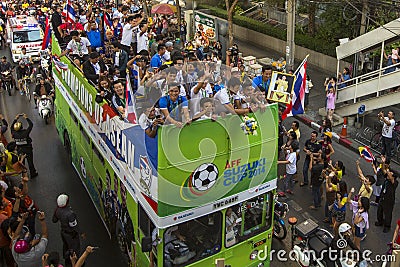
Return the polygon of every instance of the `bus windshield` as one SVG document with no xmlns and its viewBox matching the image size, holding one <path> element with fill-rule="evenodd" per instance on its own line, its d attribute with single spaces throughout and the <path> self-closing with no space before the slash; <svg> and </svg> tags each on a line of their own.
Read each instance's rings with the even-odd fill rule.
<svg viewBox="0 0 400 267">
<path fill-rule="evenodd" d="M 164 266 L 184 266 L 217 253 L 221 250 L 222 230 L 221 232 L 222 224 L 222 216 L 221 212 L 217 212 L 177 225 L 171 227 L 166 230 L 164 234 Z"/>
<path fill-rule="evenodd" d="M 225 215 L 225 238 L 226 236 L 225 245 L 226 247 L 230 247 L 257 234 L 267 229 L 271 226 L 272 215 L 271 217 L 273 200 L 272 193 L 267 193 L 267 194 L 258 196 L 238 204 L 231 207 L 227 208 Z"/>
<path fill-rule="evenodd" d="M 40 35 L 40 31 L 38 30 L 33 30 L 29 31 L 18 31 L 13 33 L 13 42 L 16 43 L 23 43 L 36 42 L 41 40 L 42 38 Z"/>
</svg>

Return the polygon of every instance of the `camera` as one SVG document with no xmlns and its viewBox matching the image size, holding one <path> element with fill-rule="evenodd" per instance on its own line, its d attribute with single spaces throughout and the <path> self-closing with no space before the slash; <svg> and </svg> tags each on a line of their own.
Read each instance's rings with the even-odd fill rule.
<svg viewBox="0 0 400 267">
<path fill-rule="evenodd" d="M 237 47 L 233 46 L 229 48 L 228 49 L 228 50 L 232 56 L 237 56 L 239 52 Z"/>
</svg>

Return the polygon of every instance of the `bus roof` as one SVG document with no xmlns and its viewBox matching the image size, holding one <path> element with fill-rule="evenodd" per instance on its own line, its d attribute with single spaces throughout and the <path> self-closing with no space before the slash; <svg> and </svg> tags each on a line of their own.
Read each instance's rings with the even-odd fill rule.
<svg viewBox="0 0 400 267">
<path fill-rule="evenodd" d="M 9 18 L 8 20 L 9 26 L 12 30 L 13 31 L 22 31 L 33 30 L 37 29 L 37 30 L 41 29 L 39 27 L 38 21 L 33 17 L 24 15 L 18 15 L 15 17 Z"/>
</svg>

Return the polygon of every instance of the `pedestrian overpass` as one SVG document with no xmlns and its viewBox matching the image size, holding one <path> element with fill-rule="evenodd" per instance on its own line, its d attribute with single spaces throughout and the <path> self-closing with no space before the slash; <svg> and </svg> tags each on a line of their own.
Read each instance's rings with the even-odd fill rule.
<svg viewBox="0 0 400 267">
<path fill-rule="evenodd" d="M 354 115 L 358 113 L 358 109 L 361 105 L 365 105 L 365 111 L 370 111 L 393 105 L 400 103 L 400 63 L 386 67 L 386 60 L 384 57 L 384 49 L 386 45 L 400 40 L 400 18 L 399 18 L 376 29 L 347 42 L 342 44 L 336 48 L 338 63 L 337 72 L 339 72 L 339 64 L 341 60 L 355 55 L 361 53 L 372 51 L 380 50 L 380 61 L 377 68 L 362 75 L 353 78 L 347 81 L 344 88 L 338 89 L 335 113 L 342 117 Z"/>
</svg>

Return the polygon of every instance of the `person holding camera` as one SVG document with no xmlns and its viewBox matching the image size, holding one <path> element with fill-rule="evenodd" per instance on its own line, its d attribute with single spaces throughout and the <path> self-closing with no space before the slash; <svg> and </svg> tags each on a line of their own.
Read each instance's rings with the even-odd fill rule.
<svg viewBox="0 0 400 267">
<path fill-rule="evenodd" d="M 29 119 L 25 113 L 22 114 L 18 114 L 15 118 L 11 126 L 11 132 L 12 136 L 16 143 L 18 152 L 21 154 L 25 154 L 27 159 L 30 172 L 30 177 L 33 178 L 39 175 L 35 168 L 33 160 L 33 153 L 32 140 L 30 134 L 33 128 L 33 122 Z M 19 119 L 21 117 L 25 118 L 28 124 L 28 128 L 24 130 L 22 123 Z"/>
<path fill-rule="evenodd" d="M 382 149 L 381 154 L 386 156 L 386 159 L 390 161 L 392 152 L 392 147 L 394 138 L 393 137 L 393 132 L 395 125 L 395 121 L 394 116 L 395 118 L 395 114 L 393 111 L 389 111 L 386 117 L 384 116 L 384 112 L 382 111 L 378 114 L 378 118 L 382 123 L 383 121 L 382 134 Z"/>
<path fill-rule="evenodd" d="M 53 215 L 52 220 L 53 223 L 60 221 L 61 229 L 61 235 L 63 243 L 63 252 L 64 258 L 67 263 L 70 259 L 70 256 L 75 252 L 78 256 L 80 253 L 80 237 L 85 238 L 85 234 L 80 232 L 79 226 L 76 214 L 69 205 L 69 197 L 65 194 L 60 194 L 57 199 L 57 207 Z"/>
</svg>

